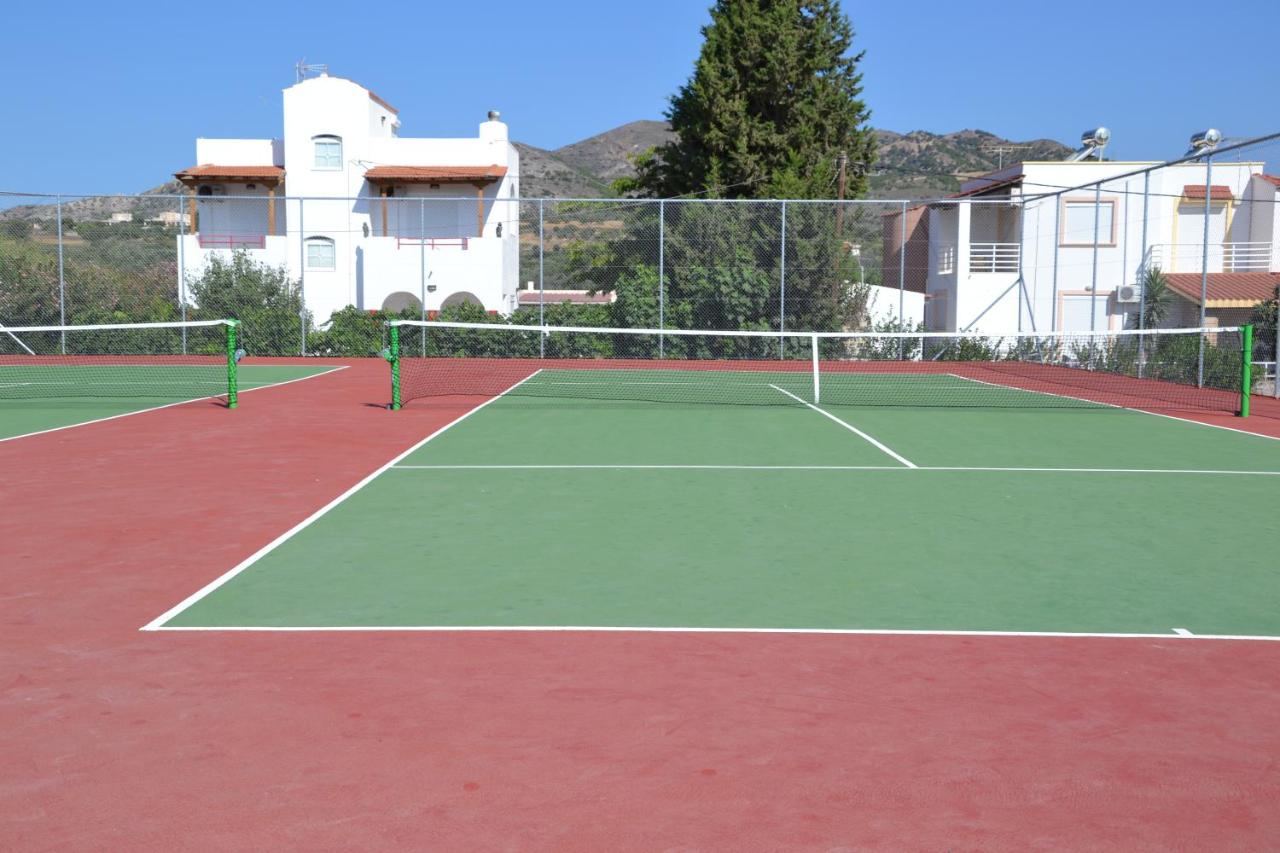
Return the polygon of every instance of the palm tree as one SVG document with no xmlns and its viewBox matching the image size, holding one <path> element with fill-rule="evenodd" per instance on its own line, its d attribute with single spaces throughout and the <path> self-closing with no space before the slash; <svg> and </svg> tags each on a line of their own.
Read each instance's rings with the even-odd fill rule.
<svg viewBox="0 0 1280 853">
<path fill-rule="evenodd" d="M 1143 307 L 1141 315 L 1131 314 L 1127 325 L 1131 328 L 1138 328 L 1140 316 L 1144 328 L 1158 328 L 1163 326 L 1172 307 L 1174 298 L 1166 277 L 1159 266 L 1153 266 L 1145 269 L 1141 280 Z"/>
</svg>

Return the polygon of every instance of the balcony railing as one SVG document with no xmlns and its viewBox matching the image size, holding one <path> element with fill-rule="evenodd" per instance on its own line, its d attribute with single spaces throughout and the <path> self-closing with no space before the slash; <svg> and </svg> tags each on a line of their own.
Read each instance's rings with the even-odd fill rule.
<svg viewBox="0 0 1280 853">
<path fill-rule="evenodd" d="M 397 248 L 414 247 L 424 246 L 431 249 L 442 248 L 459 248 L 466 251 L 469 247 L 469 237 L 404 237 L 396 236 L 396 242 Z"/>
<path fill-rule="evenodd" d="M 1165 272 L 1195 273 L 1204 271 L 1206 255 L 1208 272 L 1235 272 L 1268 271 L 1271 267 L 1275 250 L 1271 242 L 1232 242 L 1209 245 L 1207 253 L 1202 243 L 1153 244 L 1148 250 L 1147 267 L 1160 267 Z"/>
<path fill-rule="evenodd" d="M 1017 273 L 1019 264 L 1020 243 L 970 243 L 970 273 Z"/>
<path fill-rule="evenodd" d="M 261 249 L 266 247 L 266 235 L 258 235 L 210 234 L 204 233 L 197 234 L 198 244 L 201 248 L 218 249 Z"/>
</svg>

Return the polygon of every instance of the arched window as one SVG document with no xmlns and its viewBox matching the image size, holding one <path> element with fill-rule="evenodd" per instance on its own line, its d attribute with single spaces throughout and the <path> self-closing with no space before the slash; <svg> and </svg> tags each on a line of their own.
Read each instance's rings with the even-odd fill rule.
<svg viewBox="0 0 1280 853">
<path fill-rule="evenodd" d="M 332 238 L 320 237 L 310 237 L 305 240 L 306 252 L 306 268 L 310 270 L 332 270 L 336 268 L 336 255 L 335 242 Z"/>
<path fill-rule="evenodd" d="M 314 168 L 324 170 L 336 170 L 341 169 L 343 160 L 342 151 L 342 141 L 340 137 L 333 135 L 319 135 L 313 137 L 314 153 Z"/>
</svg>

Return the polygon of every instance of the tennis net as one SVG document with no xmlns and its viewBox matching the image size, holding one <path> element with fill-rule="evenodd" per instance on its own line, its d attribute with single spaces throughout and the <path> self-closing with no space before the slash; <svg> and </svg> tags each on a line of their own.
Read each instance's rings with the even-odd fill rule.
<svg viewBox="0 0 1280 853">
<path fill-rule="evenodd" d="M 758 405 L 794 405 L 798 402 L 861 406 L 1030 408 L 1111 407 L 1247 413 L 1248 359 L 1243 356 L 1250 327 L 1038 334 L 912 333 L 797 333 L 543 326 L 399 320 L 389 322 L 385 356 L 392 364 L 392 408 L 417 398 L 447 395 L 490 396 L 504 393 L 517 396 Z"/>
<path fill-rule="evenodd" d="M 14 327 L 0 325 L 0 400 L 51 398 L 162 398 L 174 400 L 225 395 L 229 408 L 237 404 L 236 365 L 240 355 L 236 345 L 237 320 Z"/>
</svg>

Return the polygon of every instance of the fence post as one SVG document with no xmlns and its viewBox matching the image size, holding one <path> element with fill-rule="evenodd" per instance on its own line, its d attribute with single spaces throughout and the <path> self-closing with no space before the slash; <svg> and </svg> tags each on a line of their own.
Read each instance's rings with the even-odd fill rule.
<svg viewBox="0 0 1280 853">
<path fill-rule="evenodd" d="M 1053 241 L 1053 261 L 1051 289 L 1052 293 L 1051 320 L 1051 331 L 1055 332 L 1060 330 L 1061 319 L 1058 310 L 1058 288 L 1059 252 L 1062 235 L 1061 230 L 1061 213 L 1063 205 L 1062 196 L 1058 194 L 1053 196 L 1055 204 L 1055 211 Z"/>
<path fill-rule="evenodd" d="M 665 329 L 665 200 L 659 200 L 658 260 L 659 273 L 658 290 L 659 330 Z M 659 333 L 659 358 L 663 358 L 665 354 L 665 336 Z"/>
<path fill-rule="evenodd" d="M 1150 170 L 1144 172 L 1143 204 L 1142 209 L 1142 232 L 1139 264 L 1137 268 L 1138 276 L 1138 290 L 1140 298 L 1139 307 L 1139 330 L 1145 329 L 1145 312 L 1146 294 L 1145 289 L 1147 273 L 1148 253 L 1148 226 L 1149 186 Z M 1145 339 L 1141 334 L 1138 338 L 1138 377 L 1143 379 L 1145 371 Z"/>
<path fill-rule="evenodd" d="M 1101 180 L 1095 185 L 1095 203 L 1093 233 L 1091 285 L 1090 290 L 1090 333 L 1096 332 L 1096 310 L 1098 263 L 1098 249 L 1100 206 Z M 1093 344 L 1091 339 L 1091 353 Z"/>
<path fill-rule="evenodd" d="M 784 334 L 786 330 L 785 321 L 785 310 L 786 256 L 787 212 L 786 200 L 781 200 L 780 259 L 780 332 Z M 779 335 L 779 359 L 785 358 L 785 335 Z"/>
<path fill-rule="evenodd" d="M 57 247 L 59 294 L 59 307 L 60 325 L 66 326 L 66 310 L 63 245 L 64 239 L 63 233 L 62 204 L 61 195 L 58 194 L 56 215 L 57 223 Z M 66 334 L 65 330 L 60 333 L 60 342 L 61 354 L 66 355 Z"/>
<path fill-rule="evenodd" d="M 425 211 L 425 198 L 421 198 L 420 203 L 420 299 L 421 319 L 424 323 L 427 318 L 427 310 L 425 306 L 427 289 L 426 254 Z M 421 357 L 426 358 L 426 333 L 425 328 L 421 336 Z M 401 217 L 397 215 L 397 223 Z"/>
<path fill-rule="evenodd" d="M 179 225 L 178 258 L 178 298 L 181 320 L 185 323 L 187 319 L 186 292 L 185 259 L 185 233 L 186 222 L 181 210 L 182 202 L 180 196 L 178 202 Z M 182 354 L 187 354 L 187 330 L 184 324 L 182 331 Z"/>
<path fill-rule="evenodd" d="M 300 341 L 300 352 L 301 356 L 306 356 L 306 305 L 305 274 L 307 263 L 304 213 L 305 201 L 300 196 L 299 200 L 299 228 L 300 250 L 299 291 L 301 305 L 299 315 L 301 340 Z"/>
<path fill-rule="evenodd" d="M 1205 187 L 1204 216 L 1202 239 L 1202 272 L 1199 319 L 1199 328 L 1204 329 L 1206 322 L 1207 281 L 1208 271 L 1208 248 L 1210 228 L 1209 223 L 1211 211 L 1211 152 L 1205 155 L 1206 172 Z M 1199 342 L 1198 353 L 1198 386 L 1203 388 L 1204 380 L 1204 368 L 1205 334 L 1202 330 L 1198 335 Z"/>
<path fill-rule="evenodd" d="M 538 204 L 538 290 L 539 326 L 545 326 L 544 301 L 544 249 L 545 245 L 544 224 L 544 205 L 545 199 L 539 199 Z M 539 332 L 539 358 L 545 357 L 545 333 Z"/>
</svg>

